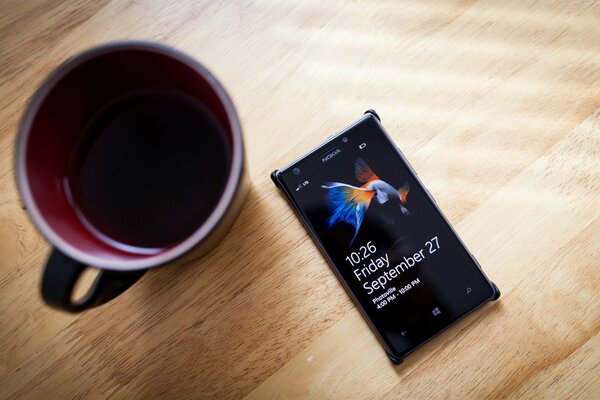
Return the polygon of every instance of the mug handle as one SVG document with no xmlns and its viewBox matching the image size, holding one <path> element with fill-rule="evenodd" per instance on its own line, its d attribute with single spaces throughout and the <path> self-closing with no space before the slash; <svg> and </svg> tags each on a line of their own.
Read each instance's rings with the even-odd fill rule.
<svg viewBox="0 0 600 400">
<path fill-rule="evenodd" d="M 52 307 L 61 310 L 75 313 L 101 305 L 113 299 L 129 288 L 143 276 L 146 270 L 123 271 L 101 270 L 85 296 L 75 302 L 71 298 L 74 287 L 80 275 L 88 266 L 77 261 L 65 255 L 57 249 L 53 249 L 44 270 L 41 287 L 41 295 L 45 302 Z"/>
</svg>

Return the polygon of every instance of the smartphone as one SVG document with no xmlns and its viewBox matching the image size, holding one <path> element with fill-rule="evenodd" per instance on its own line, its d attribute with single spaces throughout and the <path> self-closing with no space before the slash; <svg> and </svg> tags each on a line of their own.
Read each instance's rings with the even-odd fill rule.
<svg viewBox="0 0 600 400">
<path fill-rule="evenodd" d="M 398 364 L 407 355 L 449 326 L 483 304 L 500 298 L 500 291 L 486 276 L 473 256 L 467 249 L 413 169 L 381 125 L 379 118 L 373 110 L 369 110 L 358 120 L 288 166 L 271 174 L 273 181 L 283 192 L 335 273 L 357 306 L 392 361 Z"/>
</svg>

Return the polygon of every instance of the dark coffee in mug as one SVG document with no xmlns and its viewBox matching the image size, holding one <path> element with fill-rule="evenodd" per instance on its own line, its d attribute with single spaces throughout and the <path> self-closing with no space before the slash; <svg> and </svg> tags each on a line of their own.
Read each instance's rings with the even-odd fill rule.
<svg viewBox="0 0 600 400">
<path fill-rule="evenodd" d="M 93 233 L 113 245 L 128 246 L 130 251 L 145 252 L 170 246 L 188 237 L 209 215 L 218 201 L 224 188 L 229 168 L 228 143 L 224 140 L 227 136 L 219 122 L 201 102 L 183 92 L 159 89 L 150 89 L 133 92 L 116 99 L 102 109 L 91 119 L 72 155 L 68 181 L 75 206 L 79 208 L 79 216 Z"/>
<path fill-rule="evenodd" d="M 194 259 L 214 248 L 232 225 L 240 211 L 249 187 L 246 169 L 241 127 L 233 103 L 220 83 L 206 68 L 185 54 L 160 44 L 144 42 L 123 42 L 109 44 L 89 50 L 66 61 L 49 76 L 30 100 L 20 125 L 15 152 L 16 180 L 26 211 L 37 228 L 53 246 L 41 278 L 41 297 L 50 306 L 67 312 L 79 312 L 108 302 L 136 283 L 148 269 L 158 267 L 186 254 L 193 253 Z M 78 279 L 88 267 L 100 270 L 86 294 L 78 299 L 73 299 L 73 291 Z"/>
</svg>

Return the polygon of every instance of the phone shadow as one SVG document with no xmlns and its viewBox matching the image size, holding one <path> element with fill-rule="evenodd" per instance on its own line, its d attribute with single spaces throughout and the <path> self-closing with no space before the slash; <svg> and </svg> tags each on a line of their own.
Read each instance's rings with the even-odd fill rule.
<svg viewBox="0 0 600 400">
<path fill-rule="evenodd" d="M 487 326 L 501 314 L 505 312 L 504 306 L 501 301 L 491 301 L 472 313 L 466 316 L 438 334 L 406 357 L 400 364 L 392 364 L 394 370 L 399 378 L 404 378 L 411 374 L 416 373 L 416 369 L 427 370 L 430 368 L 435 368 L 435 364 L 440 364 L 440 357 L 443 357 L 442 352 L 446 350 L 451 353 L 456 353 L 459 345 L 459 338 L 467 335 L 469 331 Z M 431 381 L 431 387 L 435 386 L 437 382 Z M 473 343 L 474 346 L 479 343 Z"/>
</svg>

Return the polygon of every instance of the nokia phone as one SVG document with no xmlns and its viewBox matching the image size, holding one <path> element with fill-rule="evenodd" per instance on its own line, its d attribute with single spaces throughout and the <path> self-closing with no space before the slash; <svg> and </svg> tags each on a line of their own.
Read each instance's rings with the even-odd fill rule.
<svg viewBox="0 0 600 400">
<path fill-rule="evenodd" d="M 487 302 L 499 299 L 499 289 L 488 279 L 449 223 L 404 156 L 383 128 L 376 113 L 370 109 L 358 120 L 288 166 L 271 174 L 273 181 L 283 192 L 337 276 L 361 312 L 393 362 L 398 363 L 409 353 L 464 316 Z"/>
</svg>

